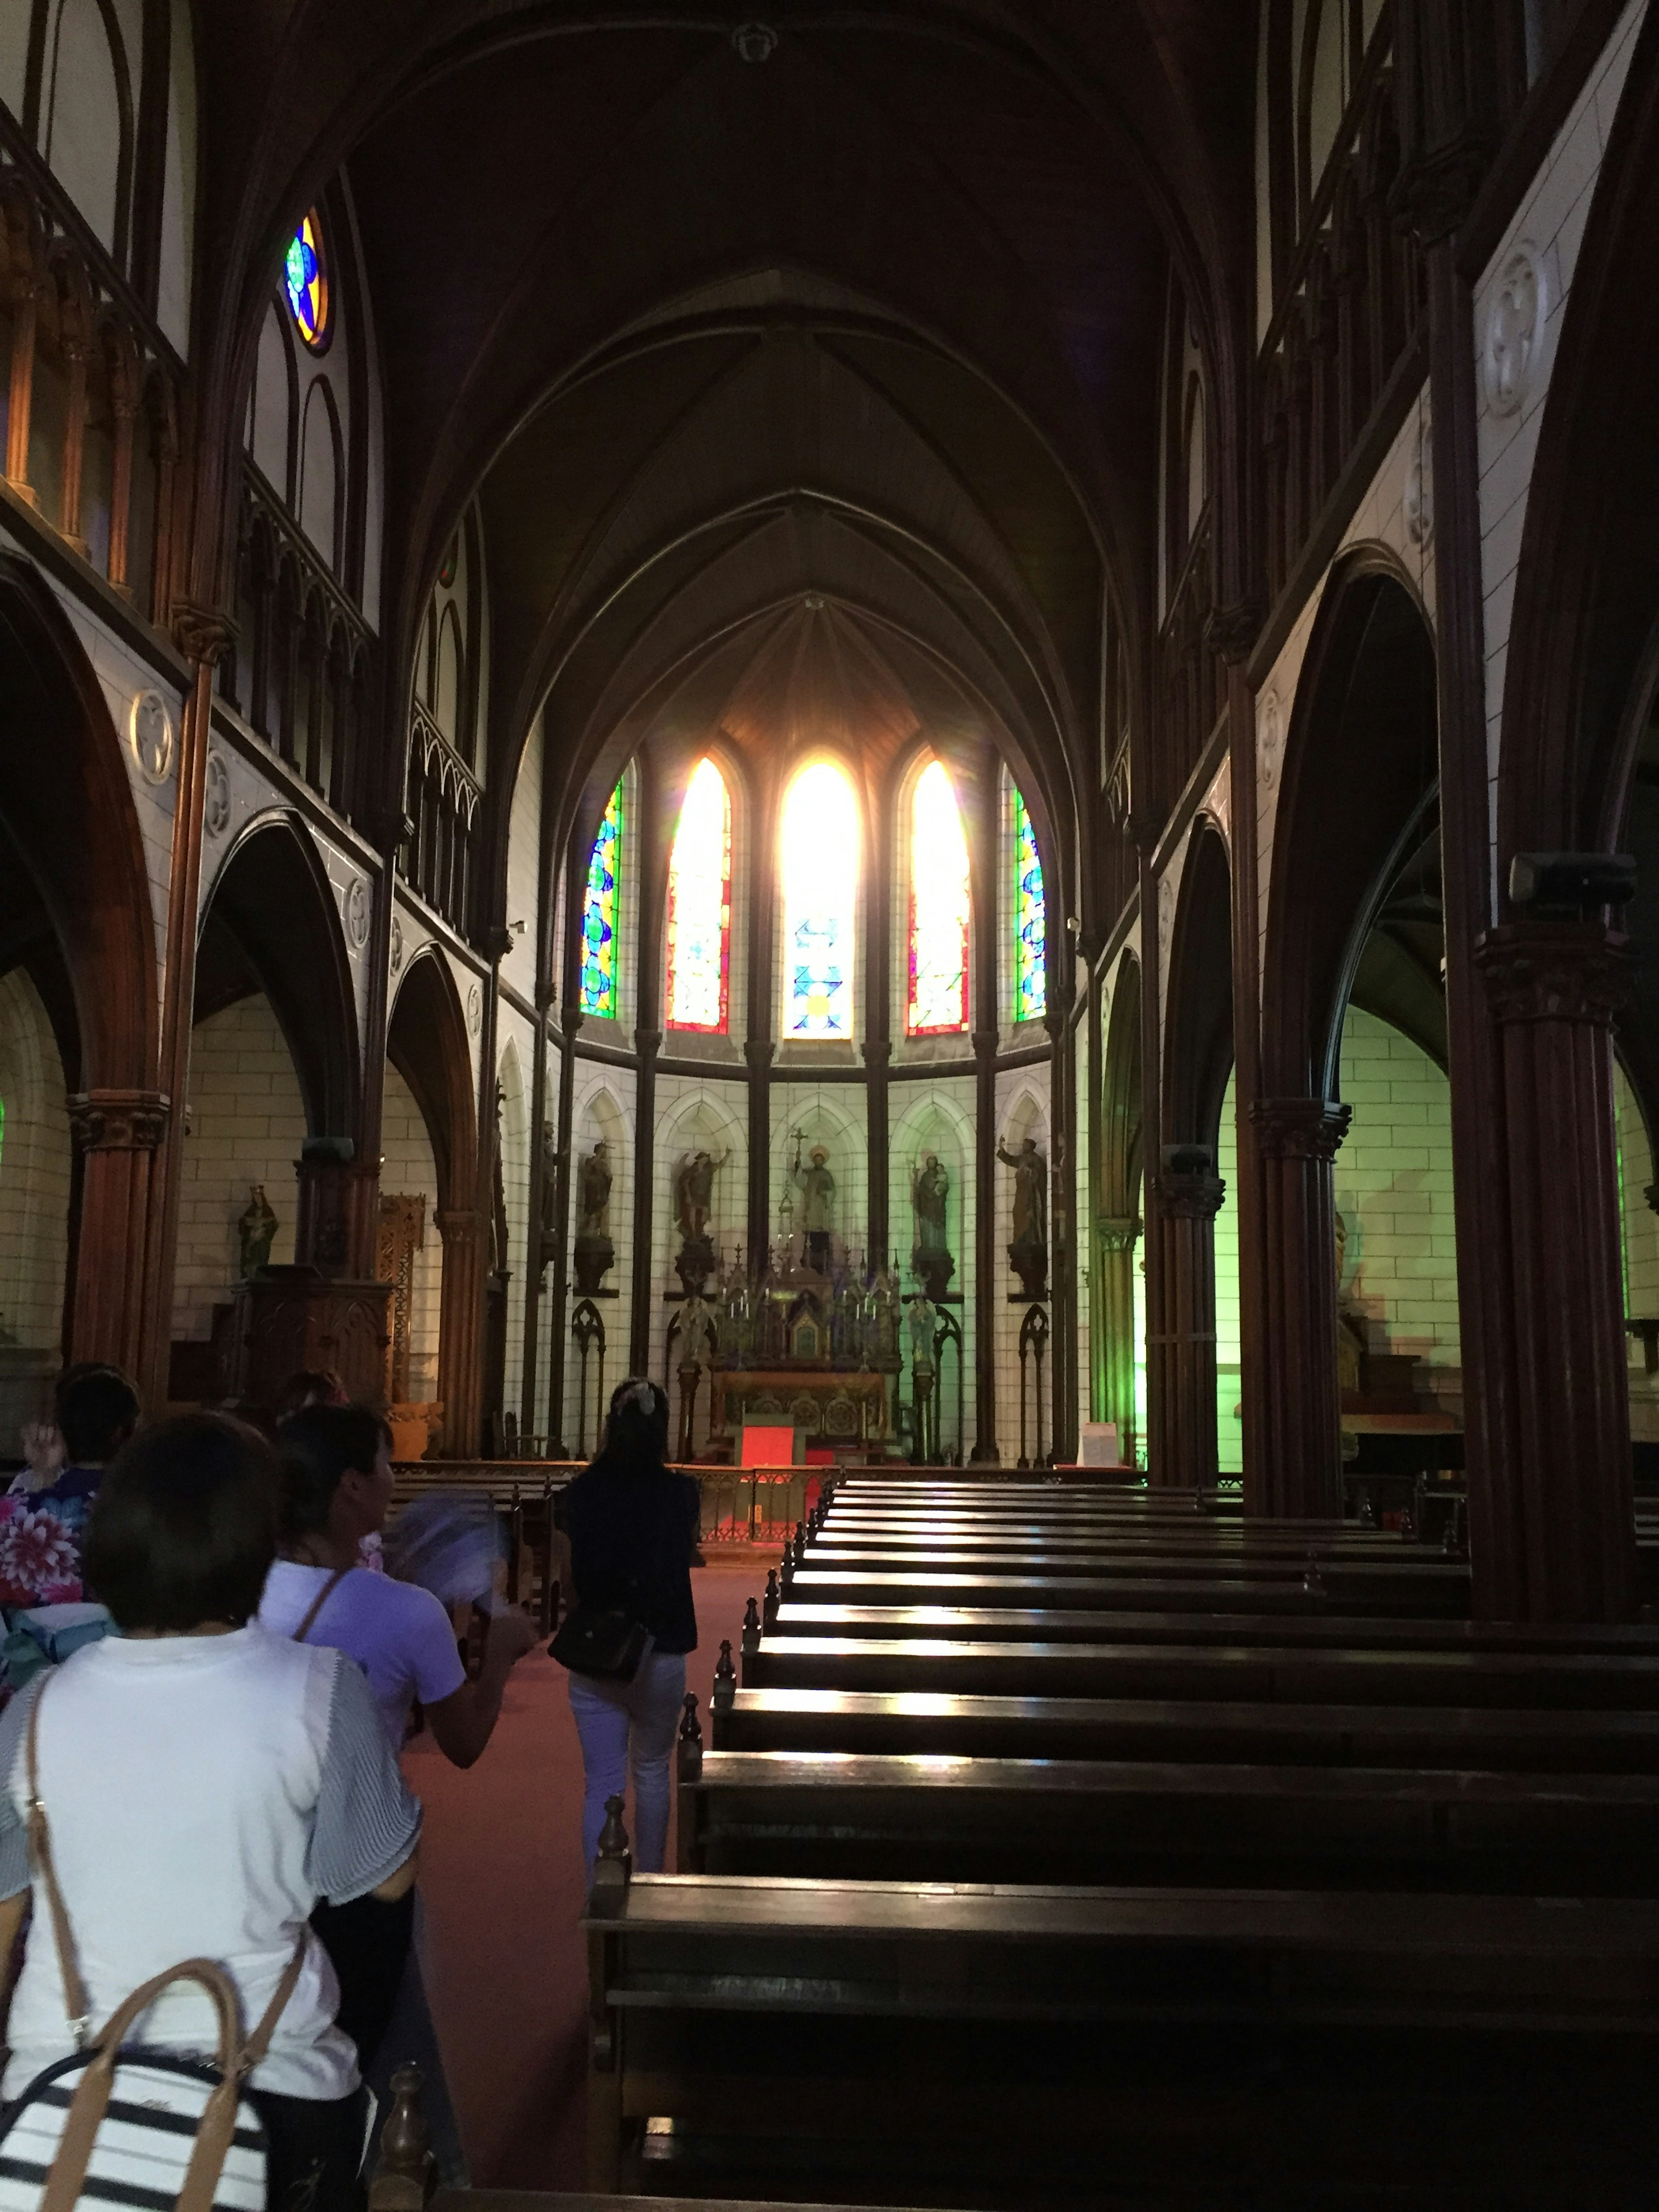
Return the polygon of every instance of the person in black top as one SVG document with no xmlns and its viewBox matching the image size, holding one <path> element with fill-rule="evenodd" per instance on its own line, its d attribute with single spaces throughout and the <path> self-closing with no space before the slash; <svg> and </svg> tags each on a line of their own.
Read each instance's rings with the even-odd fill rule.
<svg viewBox="0 0 1659 2212">
<path fill-rule="evenodd" d="M 562 1521 L 570 1543 L 572 1577 L 579 1603 L 626 1612 L 648 1631 L 653 1641 L 631 1682 L 624 1684 L 570 1674 L 569 1698 L 582 1747 L 585 1777 L 583 1844 L 590 1885 L 608 1796 L 623 1793 L 630 1768 L 634 1784 L 633 1864 L 641 1872 L 661 1872 L 665 1855 L 670 1798 L 670 1770 L 685 1686 L 685 1658 L 697 1645 L 690 1568 L 698 1534 L 700 1501 L 696 1481 L 665 1465 L 669 1409 L 665 1391 L 650 1381 L 629 1377 L 615 1390 L 601 1450 L 563 1495 Z"/>
</svg>

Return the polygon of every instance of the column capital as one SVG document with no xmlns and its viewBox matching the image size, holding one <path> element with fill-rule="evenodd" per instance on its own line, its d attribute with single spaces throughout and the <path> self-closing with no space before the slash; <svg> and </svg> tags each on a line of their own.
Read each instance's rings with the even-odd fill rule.
<svg viewBox="0 0 1659 2212">
<path fill-rule="evenodd" d="M 1212 1220 L 1224 1200 L 1226 1183 L 1209 1170 L 1164 1171 L 1153 1178 L 1152 1191 L 1165 1214 L 1173 1218 L 1198 1220 Z"/>
<path fill-rule="evenodd" d="M 234 646 L 240 632 L 236 622 L 222 611 L 186 599 L 173 603 L 172 629 L 175 642 L 185 657 L 195 664 L 213 667 Z"/>
<path fill-rule="evenodd" d="M 514 934 L 503 921 L 490 925 L 483 932 L 479 947 L 493 963 L 498 963 L 508 956 L 514 946 Z"/>
<path fill-rule="evenodd" d="M 1000 1042 L 999 1031 L 993 1030 L 975 1030 L 971 1032 L 971 1043 L 975 1057 L 982 1065 L 994 1059 Z"/>
<path fill-rule="evenodd" d="M 1142 1222 L 1135 1216 L 1097 1216 L 1095 1225 L 1097 1240 L 1102 1252 L 1107 1254 L 1132 1251 L 1142 1231 Z"/>
<path fill-rule="evenodd" d="M 582 1027 L 585 1018 L 579 1002 L 567 1001 L 560 1007 L 558 1019 L 562 1036 L 567 1040 L 573 1039 Z"/>
<path fill-rule="evenodd" d="M 480 1242 L 488 1231 L 487 1218 L 476 1209 L 450 1208 L 434 1208 L 432 1218 L 446 1248 L 467 1246 Z"/>
<path fill-rule="evenodd" d="M 1475 945 L 1475 960 L 1484 977 L 1493 1019 L 1501 1025 L 1530 1022 L 1566 1022 L 1611 1028 L 1626 1002 L 1631 985 L 1628 937 L 1598 923 L 1543 919 L 1505 924 L 1483 933 Z"/>
<path fill-rule="evenodd" d="M 1209 651 L 1229 665 L 1245 661 L 1266 618 L 1261 601 L 1253 597 L 1245 597 L 1212 608 L 1204 625 L 1204 641 Z"/>
<path fill-rule="evenodd" d="M 744 1060 L 751 1074 L 763 1074 L 769 1069 L 775 1057 L 776 1047 L 774 1042 L 768 1040 L 749 1040 L 744 1046 Z"/>
<path fill-rule="evenodd" d="M 635 1033 L 635 1050 L 641 1061 L 654 1059 L 659 1052 L 663 1042 L 664 1032 L 659 1029 L 636 1029 Z"/>
<path fill-rule="evenodd" d="M 1352 1107 L 1320 1097 L 1279 1098 L 1251 1101 L 1250 1117 L 1261 1152 L 1268 1158 L 1333 1160 L 1347 1132 L 1352 1118 Z"/>
<path fill-rule="evenodd" d="M 169 1101 L 164 1093 L 141 1090 L 100 1089 L 68 1096 L 66 1108 L 75 1142 L 82 1152 L 113 1150 L 155 1151 L 165 1137 L 169 1119 Z"/>
<path fill-rule="evenodd" d="M 872 1039 L 866 1042 L 862 1048 L 862 1056 L 866 1065 L 872 1070 L 878 1069 L 884 1071 L 890 1065 L 893 1049 L 890 1041 Z"/>
</svg>

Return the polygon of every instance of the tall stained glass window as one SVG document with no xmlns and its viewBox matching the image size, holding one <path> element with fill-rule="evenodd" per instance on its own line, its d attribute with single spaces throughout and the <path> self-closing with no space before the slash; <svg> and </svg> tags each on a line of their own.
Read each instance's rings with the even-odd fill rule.
<svg viewBox="0 0 1659 2212">
<path fill-rule="evenodd" d="M 1042 871 L 1033 825 L 1021 794 L 1016 787 L 1012 794 L 1014 1017 L 1017 1022 L 1041 1018 L 1046 1012 L 1046 902 Z"/>
<path fill-rule="evenodd" d="M 303 342 L 315 351 L 325 347 L 329 331 L 328 284 L 319 220 L 314 210 L 307 214 L 289 243 L 284 262 L 284 282 L 290 312 Z"/>
<path fill-rule="evenodd" d="M 969 915 L 969 864 L 964 837 L 952 789 L 944 765 L 936 758 L 924 769 L 915 788 L 911 819 L 908 1034 L 914 1036 L 963 1031 L 969 1024 L 968 960 Z"/>
<path fill-rule="evenodd" d="M 853 788 L 844 771 L 826 761 L 803 768 L 788 789 L 783 810 L 781 851 L 784 915 L 782 1033 L 785 1038 L 851 1040 L 853 1034 L 854 957 L 859 854 L 857 811 Z"/>
<path fill-rule="evenodd" d="M 712 758 L 702 760 L 688 786 L 672 848 L 668 876 L 666 1024 L 670 1029 L 721 1034 L 727 1030 L 731 923 L 732 822 L 730 799 L 724 779 Z"/>
<path fill-rule="evenodd" d="M 615 1018 L 618 1011 L 618 948 L 620 872 L 624 822 L 623 784 L 620 780 L 610 799 L 592 847 L 583 905 L 580 1003 L 584 1015 Z"/>
</svg>

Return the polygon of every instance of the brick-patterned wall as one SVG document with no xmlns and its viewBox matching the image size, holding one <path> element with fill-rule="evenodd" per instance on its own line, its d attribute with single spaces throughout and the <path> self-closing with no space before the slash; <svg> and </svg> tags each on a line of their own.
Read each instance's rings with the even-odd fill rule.
<svg viewBox="0 0 1659 2212">
<path fill-rule="evenodd" d="M 1626 1315 L 1632 1319 L 1659 1318 L 1659 1218 L 1647 1201 L 1646 1189 L 1655 1180 L 1651 1146 L 1635 1096 L 1621 1069 L 1615 1073 L 1615 1113 L 1620 1174 Z M 1648 1376 L 1641 1340 L 1628 1339 L 1632 1435 L 1644 1441 L 1659 1441 L 1659 1375 Z"/>
<path fill-rule="evenodd" d="M 398 1070 L 388 1063 L 385 1074 L 380 1188 L 383 1194 L 423 1194 L 427 1201 L 423 1245 L 416 1258 L 411 1283 L 409 1401 L 427 1403 L 436 1399 L 442 1267 L 441 1240 L 433 1218 L 437 1201 L 437 1182 L 433 1150 L 423 1117 L 411 1091 Z"/>
<path fill-rule="evenodd" d="M 1435 1370 L 1458 1370 L 1460 1359 L 1449 1087 L 1445 1075 L 1418 1047 L 1389 1025 L 1351 1006 L 1345 1020 L 1340 1067 L 1341 1097 L 1352 1109 L 1352 1126 L 1335 1161 L 1335 1202 L 1347 1225 L 1344 1287 L 1351 1303 L 1367 1316 L 1373 1351 L 1414 1353 Z M 1436 1395 L 1453 1405 L 1461 1398 L 1460 1377 L 1442 1373 Z"/>
<path fill-rule="evenodd" d="M 46 1010 L 26 972 L 15 968 L 0 981 L 0 1453 L 14 1455 L 20 1449 L 19 1425 L 46 1413 L 51 1376 L 60 1361 L 71 1164 L 64 1072 Z"/>
<path fill-rule="evenodd" d="M 992 1300 L 998 1445 L 1003 1465 L 1013 1466 L 1019 1455 L 1019 1387 L 1018 1336 L 1028 1307 L 1006 1255 L 1012 1234 L 1013 1170 L 999 1162 L 994 1170 L 996 1218 L 993 1281 L 982 1290 Z M 1052 1170 L 1049 1068 L 1042 1064 L 998 1072 L 994 1103 L 998 1142 L 1017 1154 L 1022 1139 L 1030 1134 Z M 1054 1358 L 1067 1356 L 1066 1347 L 1052 1335 L 1043 1365 L 1042 1439 L 1045 1454 L 1052 1449 L 1052 1376 Z M 1036 1372 L 1034 1364 L 1028 1368 L 1027 1455 L 1036 1453 Z"/>
<path fill-rule="evenodd" d="M 207 1340 L 211 1332 L 213 1307 L 231 1301 L 240 1274 L 239 1224 L 255 1184 L 262 1184 L 278 1224 L 270 1257 L 277 1265 L 292 1261 L 297 1195 L 295 1169 L 306 1133 L 305 1115 L 291 1056 L 268 999 L 256 992 L 198 1024 L 192 1036 L 187 1127 L 184 1143 L 173 1327 L 174 1339 Z"/>
</svg>

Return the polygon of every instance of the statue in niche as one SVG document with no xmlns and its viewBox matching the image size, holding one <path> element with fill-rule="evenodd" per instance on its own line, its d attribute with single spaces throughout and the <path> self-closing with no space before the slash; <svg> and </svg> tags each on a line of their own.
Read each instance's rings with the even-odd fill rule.
<svg viewBox="0 0 1659 2212">
<path fill-rule="evenodd" d="M 673 1172 L 672 1187 L 675 1211 L 681 1237 L 681 1248 L 674 1264 L 687 1296 L 701 1295 L 716 1263 L 716 1253 L 709 1234 L 714 1178 L 730 1155 L 723 1151 L 717 1157 L 702 1149 L 683 1156 Z"/>
<path fill-rule="evenodd" d="M 1012 1153 L 1000 1141 L 996 1157 L 1013 1170 L 1012 1240 L 1008 1248 L 1009 1261 L 1026 1295 L 1035 1300 L 1045 1297 L 1048 1256 L 1046 1191 L 1047 1164 L 1032 1138 L 1026 1137 L 1018 1153 Z"/>
<path fill-rule="evenodd" d="M 924 1296 L 917 1292 L 907 1304 L 907 1326 L 913 1382 L 931 1381 L 935 1372 L 934 1340 L 937 1316 L 933 1304 Z"/>
<path fill-rule="evenodd" d="M 951 1177 L 936 1154 L 929 1151 L 912 1172 L 911 1192 L 915 1234 L 911 1261 L 912 1272 L 922 1284 L 927 1297 L 934 1302 L 945 1297 L 955 1267 L 947 1243 L 947 1204 Z"/>
<path fill-rule="evenodd" d="M 602 1139 L 595 1143 L 592 1152 L 580 1163 L 577 1178 L 578 1221 L 574 1253 L 577 1288 L 581 1294 L 590 1296 L 599 1290 L 603 1278 L 614 1263 L 614 1249 L 609 1233 L 609 1199 L 612 1181 L 606 1142 Z"/>
<path fill-rule="evenodd" d="M 238 1223 L 240 1277 L 245 1281 L 250 1280 L 268 1266 L 279 1221 L 270 1205 L 263 1185 L 251 1186 L 250 1202 Z"/>
<path fill-rule="evenodd" d="M 829 1154 L 822 1145 L 811 1147 L 809 1166 L 802 1168 L 799 1153 L 805 1133 L 795 1130 L 796 1148 L 791 1178 L 802 1192 L 801 1221 L 805 1237 L 805 1255 L 807 1266 L 827 1275 L 830 1266 L 836 1184 L 834 1176 L 827 1164 Z"/>
</svg>

